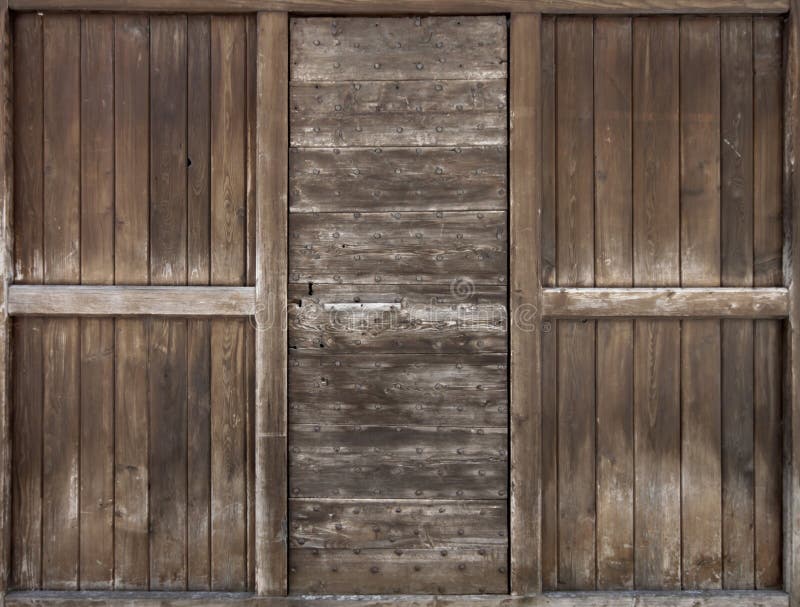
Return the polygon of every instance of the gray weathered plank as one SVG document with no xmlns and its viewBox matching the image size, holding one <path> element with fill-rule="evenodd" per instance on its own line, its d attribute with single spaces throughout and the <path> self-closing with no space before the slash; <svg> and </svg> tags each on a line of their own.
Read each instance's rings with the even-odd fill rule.
<svg viewBox="0 0 800 607">
<path fill-rule="evenodd" d="M 436 148 L 347 148 L 324 149 L 292 148 L 290 155 L 290 211 L 295 212 L 369 212 L 402 210 L 407 211 L 458 211 L 505 210 L 507 203 L 507 151 L 505 147 L 454 147 Z"/>
</svg>

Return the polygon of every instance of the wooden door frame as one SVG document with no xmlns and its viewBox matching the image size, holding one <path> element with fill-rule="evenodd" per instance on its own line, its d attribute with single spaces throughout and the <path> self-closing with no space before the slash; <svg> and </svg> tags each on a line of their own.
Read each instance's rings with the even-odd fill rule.
<svg viewBox="0 0 800 607">
<path fill-rule="evenodd" d="M 609 605 L 683 606 L 766 605 L 800 607 L 800 173 L 794 161 L 793 141 L 800 141 L 800 0 L 31 0 L 29 0 L 0 0 L 0 125 L 3 135 L 3 154 L 0 163 L 0 457 L 0 605 L 84 605 L 91 596 L 91 605 L 240 605 L 344 607 L 464 607 L 513 604 L 526 606 Z M 451 14 L 510 13 L 510 177 L 511 509 L 511 595 L 504 596 L 461 597 L 331 598 L 286 597 L 287 590 L 287 302 L 289 13 Z M 224 316 L 256 315 L 256 355 L 255 526 L 256 594 L 95 592 L 7 592 L 10 567 L 11 453 L 9 372 L 11 316 L 29 314 Z M 753 13 L 789 15 L 786 32 L 785 208 L 789 216 L 785 258 L 785 288 L 755 289 L 571 289 L 542 289 L 540 277 L 541 145 L 540 29 L 542 13 L 625 14 Z M 11 11 L 258 12 L 256 162 L 256 287 L 74 287 L 13 285 L 13 191 Z M 591 317 L 732 318 L 786 318 L 786 371 L 784 483 L 784 592 L 601 592 L 542 594 L 541 557 L 541 371 L 539 326 L 543 318 Z"/>
</svg>

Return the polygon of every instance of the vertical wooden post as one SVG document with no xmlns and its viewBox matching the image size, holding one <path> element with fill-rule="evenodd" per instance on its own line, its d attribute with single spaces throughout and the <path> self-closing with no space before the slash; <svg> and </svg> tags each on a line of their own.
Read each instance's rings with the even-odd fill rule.
<svg viewBox="0 0 800 607">
<path fill-rule="evenodd" d="M 540 340 L 541 306 L 540 248 L 541 184 L 541 14 L 514 14 L 511 19 L 510 40 L 510 262 L 511 376 L 511 516 L 510 531 L 511 553 L 511 592 L 518 595 L 541 592 L 541 362 Z"/>
<path fill-rule="evenodd" d="M 2 139 L 2 157 L 0 161 L 0 307 L 0 394 L 0 605 L 4 604 L 4 598 L 10 577 L 11 477 L 10 393 L 10 358 L 9 354 L 11 326 L 7 304 L 8 284 L 12 281 L 13 207 L 12 85 L 12 59 L 10 14 L 7 0 L 0 0 L 0 135 Z"/>
<path fill-rule="evenodd" d="M 257 34 L 257 63 L 256 148 L 257 158 L 256 191 L 257 216 L 256 241 L 256 298 L 257 303 L 256 354 L 255 474 L 255 578 L 256 592 L 261 595 L 283 595 L 287 593 L 287 354 L 286 313 L 287 298 L 288 162 L 288 13 L 258 13 Z"/>
<path fill-rule="evenodd" d="M 790 594 L 790 607 L 800 607 L 800 500 L 800 171 L 797 166 L 796 150 L 800 142 L 800 0 L 792 0 L 790 13 L 785 33 L 787 44 L 785 119 L 786 141 L 784 162 L 786 175 L 784 212 L 789 214 L 786 234 L 788 241 L 785 250 L 785 281 L 790 293 L 790 307 L 787 331 L 787 397 L 784 404 L 784 429 L 785 435 L 784 468 L 784 582 L 786 591 Z"/>
</svg>

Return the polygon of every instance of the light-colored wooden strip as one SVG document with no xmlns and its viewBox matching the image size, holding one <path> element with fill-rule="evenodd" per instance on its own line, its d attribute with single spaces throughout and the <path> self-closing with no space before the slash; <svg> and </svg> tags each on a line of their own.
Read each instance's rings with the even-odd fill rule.
<svg viewBox="0 0 800 607">
<path fill-rule="evenodd" d="M 478 80 L 507 77 L 506 20 L 505 16 L 484 16 L 462 21 L 458 16 L 434 17 L 403 17 L 380 19 L 361 16 L 338 21 L 335 17 L 296 18 L 292 20 L 291 51 L 292 58 L 291 77 L 293 81 L 391 80 L 471 79 Z"/>
<path fill-rule="evenodd" d="M 510 285 L 510 313 L 522 321 L 512 326 L 510 339 L 511 355 L 510 389 L 513 406 L 511 411 L 510 518 L 511 566 L 510 589 L 513 594 L 527 594 L 541 591 L 541 452 L 539 448 L 541 436 L 541 363 L 540 340 L 541 281 L 540 277 L 541 137 L 541 16 L 537 14 L 512 16 L 510 33 L 511 81 L 510 104 Z"/>
<path fill-rule="evenodd" d="M 792 0 L 790 17 L 784 30 L 788 40 L 784 46 L 786 58 L 784 124 L 785 133 L 784 176 L 785 197 L 784 206 L 790 215 L 787 226 L 785 249 L 787 255 L 784 261 L 784 280 L 789 290 L 790 308 L 785 340 L 788 359 L 786 366 L 786 400 L 783 405 L 784 448 L 783 557 L 784 588 L 790 595 L 791 607 L 800 607 L 800 170 L 797 165 L 797 159 L 800 152 L 800 0 Z"/>
<path fill-rule="evenodd" d="M 390 15 L 415 13 L 446 14 L 485 14 L 491 12 L 551 13 L 556 14 L 634 14 L 737 13 L 780 14 L 789 11 L 790 0 L 530 0 L 407 0 L 401 4 L 387 0 L 129 0 L 122 2 L 111 0 L 12 0 L 8 3 L 13 11 L 76 10 L 108 11 L 199 12 L 203 13 L 220 12 L 286 11 L 296 13 L 321 13 L 381 14 Z"/>
<path fill-rule="evenodd" d="M 255 589 L 258 594 L 284 595 L 287 591 L 288 557 L 286 530 L 287 520 L 287 332 L 283 321 L 287 306 L 288 156 L 289 136 L 288 129 L 289 21 L 287 13 L 260 13 L 257 17 L 257 51 L 256 200 L 256 300 L 257 304 L 255 414 Z"/>
<path fill-rule="evenodd" d="M 789 607 L 789 596 L 784 592 L 777 591 L 681 592 L 571 592 L 549 593 L 525 596 L 512 596 L 500 594 L 475 596 L 466 595 L 450 597 L 440 595 L 332 597 L 311 597 L 302 595 L 286 597 L 261 597 L 245 593 L 180 593 L 158 592 L 41 592 L 12 592 L 6 599 L 6 607 L 128 607 L 134 604 L 138 607 L 224 607 L 231 605 L 239 607 L 501 607 L 505 605 L 515 607 L 617 607 L 634 605 L 644 607 Z"/>
<path fill-rule="evenodd" d="M 15 315 L 109 316 L 139 316 L 143 315 L 166 316 L 246 316 L 255 314 L 255 289 L 251 287 L 146 287 L 124 286 L 57 286 L 11 285 L 8 290 L 8 314 Z"/>
<path fill-rule="evenodd" d="M 557 318 L 634 318 L 638 317 L 711 318 L 782 318 L 789 314 L 789 291 L 784 288 L 598 288 L 589 289 L 558 288 L 543 290 L 542 315 Z"/>
</svg>

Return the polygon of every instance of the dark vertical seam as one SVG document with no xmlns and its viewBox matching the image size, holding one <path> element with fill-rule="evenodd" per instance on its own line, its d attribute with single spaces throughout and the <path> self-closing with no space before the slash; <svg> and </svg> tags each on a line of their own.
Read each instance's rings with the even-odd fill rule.
<svg viewBox="0 0 800 607">
<path fill-rule="evenodd" d="M 83 248 L 82 243 L 83 197 L 84 193 L 83 180 L 83 81 L 84 27 L 86 23 L 86 15 L 79 16 L 78 49 L 78 114 L 79 120 L 78 141 L 78 189 L 79 193 L 78 208 L 78 246 L 79 250 L 78 263 L 78 285 L 83 282 Z M 82 331 L 85 323 L 84 319 L 77 319 L 78 330 L 77 334 L 78 380 L 78 439 L 77 444 L 78 448 L 77 527 L 78 536 L 76 588 L 81 589 L 81 569 L 82 493 L 81 489 L 83 480 L 82 441 L 83 403 L 82 368 L 83 364 L 82 345 Z"/>
</svg>

